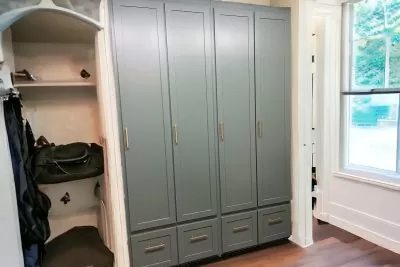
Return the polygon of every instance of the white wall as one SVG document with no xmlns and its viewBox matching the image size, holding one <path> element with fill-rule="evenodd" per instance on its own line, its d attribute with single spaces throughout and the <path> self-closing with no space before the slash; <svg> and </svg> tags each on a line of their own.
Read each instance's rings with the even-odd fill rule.
<svg viewBox="0 0 400 267">
<path fill-rule="evenodd" d="M 399 188 L 395 189 L 386 188 L 356 180 L 344 179 L 336 175 L 332 177 L 330 195 L 330 222 L 379 245 L 396 252 L 400 254 L 400 214 L 399 210 L 400 196 Z"/>
<path fill-rule="evenodd" d="M 18 220 L 18 216 L 15 187 L 12 168 L 7 136 L 5 126 L 3 109 L 3 105 L 0 101 L 0 177 L 1 175 L 0 184 L 0 223 L 1 227 L 0 250 L 0 258 L 3 266 L 10 266 L 21 267 L 24 265 L 22 257 L 22 253 L 19 227 Z M 8 40 L 5 36 L 0 44 L 0 61 L 7 60 L 8 58 L 7 51 L 8 45 L 3 42 Z"/>
</svg>

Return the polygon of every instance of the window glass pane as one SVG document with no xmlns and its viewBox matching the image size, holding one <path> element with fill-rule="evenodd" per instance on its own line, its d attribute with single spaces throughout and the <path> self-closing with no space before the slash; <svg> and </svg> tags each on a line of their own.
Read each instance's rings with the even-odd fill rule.
<svg viewBox="0 0 400 267">
<path fill-rule="evenodd" d="M 391 40 L 390 53 L 389 65 L 390 69 L 389 80 L 389 86 L 391 87 L 400 88 L 400 33 L 394 33 L 392 36 Z M 400 30 L 400 27 L 397 29 Z"/>
<path fill-rule="evenodd" d="M 362 1 L 354 4 L 354 23 L 353 38 L 358 39 L 369 38 L 373 36 L 378 36 L 383 34 L 385 25 L 384 20 L 384 0 L 373 0 L 371 1 Z"/>
<path fill-rule="evenodd" d="M 399 98 L 399 94 L 390 94 L 387 95 L 350 96 L 350 119 L 348 145 L 348 153 L 349 164 L 366 166 L 391 171 L 396 171 L 397 129 L 398 114 Z"/>
<path fill-rule="evenodd" d="M 399 24 L 400 20 L 400 0 L 393 0 L 389 1 L 385 1 L 386 6 L 387 26 L 387 27 L 392 29 L 396 28 Z"/>
<path fill-rule="evenodd" d="M 353 43 L 354 67 L 353 65 L 354 80 L 352 88 L 354 90 L 364 90 L 368 89 L 384 87 L 385 73 L 385 55 L 386 47 L 384 39 L 359 39 Z"/>
</svg>

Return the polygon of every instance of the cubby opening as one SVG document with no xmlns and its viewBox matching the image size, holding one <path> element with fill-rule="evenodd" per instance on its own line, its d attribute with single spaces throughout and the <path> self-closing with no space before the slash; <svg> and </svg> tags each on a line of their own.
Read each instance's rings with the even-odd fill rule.
<svg viewBox="0 0 400 267">
<path fill-rule="evenodd" d="M 23 107 L 22 112 L 24 119 L 29 121 L 36 139 L 42 135 L 51 143 L 59 145 L 77 142 L 103 144 L 105 139 L 103 135 L 97 84 L 97 71 L 95 39 L 98 29 L 88 23 L 63 13 L 46 10 L 39 10 L 29 14 L 17 21 L 2 33 L 3 43 L 4 63 L 8 65 L 12 73 L 27 70 L 35 79 L 13 78 L 14 87 L 20 94 Z M 105 245 L 110 248 L 111 244 L 109 229 L 110 216 L 107 212 L 106 189 L 105 176 L 107 172 L 105 164 L 104 174 L 79 180 L 53 184 L 39 184 L 39 189 L 47 195 L 52 201 L 52 206 L 49 213 L 49 219 L 51 234 L 47 244 L 62 234 L 77 226 L 92 226 L 96 227 Z M 103 158 L 106 152 L 103 148 Z"/>
</svg>

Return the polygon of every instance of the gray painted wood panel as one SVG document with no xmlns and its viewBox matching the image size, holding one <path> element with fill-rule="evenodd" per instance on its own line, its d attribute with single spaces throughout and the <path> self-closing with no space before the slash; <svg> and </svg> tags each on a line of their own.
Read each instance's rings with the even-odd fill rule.
<svg viewBox="0 0 400 267">
<path fill-rule="evenodd" d="M 218 239 L 220 239 L 220 234 L 219 234 L 217 225 L 219 221 L 218 219 L 214 219 L 205 221 L 192 223 L 184 225 L 178 226 L 178 237 L 179 259 L 179 263 L 181 264 L 192 261 L 218 255 L 219 253 Z"/>
<path fill-rule="evenodd" d="M 213 103 L 214 91 L 212 83 L 212 69 L 210 15 L 210 5 L 191 3 L 183 4 L 166 2 L 166 17 L 171 106 L 172 122 L 174 129 L 174 161 L 177 215 L 178 221 L 183 221 L 216 215 L 217 211 L 216 172 L 214 121 Z"/>
<path fill-rule="evenodd" d="M 254 54 L 254 12 L 246 10 L 235 10 L 227 8 L 215 8 L 215 38 L 216 70 L 218 106 L 220 172 L 222 213 L 252 208 L 257 206 L 255 130 Z"/>
<path fill-rule="evenodd" d="M 249 212 L 241 213 L 222 217 L 222 229 L 223 253 L 225 253 L 257 245 L 258 243 L 257 215 L 257 211 L 251 211 Z"/>
<path fill-rule="evenodd" d="M 287 120 L 290 117 L 288 105 L 290 105 L 288 94 L 290 94 L 290 71 L 289 58 L 290 54 L 289 23 L 285 19 L 276 19 L 276 14 L 272 13 L 274 20 L 269 18 L 270 13 L 256 11 L 255 29 L 256 39 L 255 45 L 256 57 L 256 101 L 257 108 L 256 115 L 259 128 L 257 136 L 257 168 L 258 190 L 258 205 L 260 206 L 289 201 L 291 197 L 290 176 L 290 121 Z"/>
<path fill-rule="evenodd" d="M 116 5 L 114 9 L 118 75 L 121 98 L 121 103 L 123 126 L 127 131 L 129 147 L 125 152 L 127 184 L 129 197 L 130 230 L 134 231 L 168 224 L 176 222 L 174 189 L 169 98 L 166 58 L 165 33 L 163 3 L 152 1 L 123 1 L 123 5 Z"/>
<path fill-rule="evenodd" d="M 131 249 L 133 256 L 133 266 L 137 267 L 154 266 L 161 267 L 174 266 L 178 264 L 177 237 L 177 231 L 176 227 L 159 230 L 145 233 L 131 236 Z"/>
<path fill-rule="evenodd" d="M 290 204 L 286 204 L 268 208 L 260 209 L 258 212 L 258 234 L 259 244 L 261 244 L 281 239 L 288 238 L 291 234 L 292 225 L 291 220 L 291 215 Z"/>
</svg>

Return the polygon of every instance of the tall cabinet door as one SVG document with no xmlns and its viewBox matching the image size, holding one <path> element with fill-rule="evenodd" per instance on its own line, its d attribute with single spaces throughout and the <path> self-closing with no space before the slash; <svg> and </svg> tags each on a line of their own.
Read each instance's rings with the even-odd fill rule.
<svg viewBox="0 0 400 267">
<path fill-rule="evenodd" d="M 211 42 L 210 4 L 197 3 L 193 2 L 188 3 L 166 2 L 166 16 L 169 72 L 173 134 L 177 217 L 178 221 L 183 221 L 216 215 L 217 209 L 215 143 L 214 112 Z"/>
<path fill-rule="evenodd" d="M 215 21 L 215 41 L 218 111 L 219 135 L 220 174 L 221 192 L 221 204 L 223 213 L 252 208 L 257 206 L 256 161 L 255 136 L 255 104 L 254 71 L 254 12 L 250 10 L 216 7 L 214 11 Z"/>
<path fill-rule="evenodd" d="M 256 113 L 257 121 L 257 165 L 258 187 L 258 202 L 259 206 L 289 201 L 291 199 L 290 174 L 290 83 L 290 31 L 289 12 L 260 12 L 256 11 L 255 23 L 256 79 L 256 101 L 257 109 Z"/>
<path fill-rule="evenodd" d="M 176 222 L 172 153 L 172 146 L 168 82 L 163 3 L 155 1 L 138 1 L 126 0 L 117 2 L 114 7 L 117 61 L 123 123 L 125 138 L 125 152 L 127 183 L 129 199 L 129 208 L 131 231 L 169 224 Z"/>
</svg>

